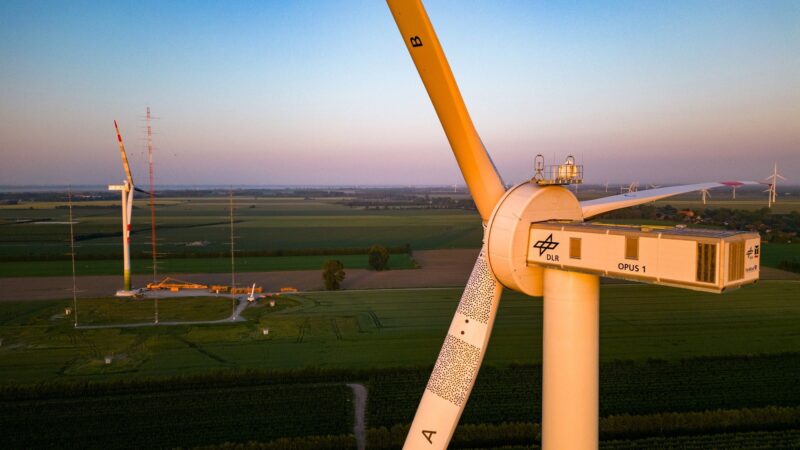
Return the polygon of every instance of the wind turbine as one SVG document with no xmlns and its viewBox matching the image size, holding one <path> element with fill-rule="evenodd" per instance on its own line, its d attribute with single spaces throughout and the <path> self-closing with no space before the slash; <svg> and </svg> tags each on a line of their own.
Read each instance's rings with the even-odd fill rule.
<svg viewBox="0 0 800 450">
<path fill-rule="evenodd" d="M 707 199 L 711 197 L 710 193 L 709 193 L 708 189 L 702 189 L 700 190 L 703 204 L 706 205 L 707 203 Z"/>
<path fill-rule="evenodd" d="M 126 174 L 126 178 L 121 185 L 109 185 L 108 189 L 112 191 L 120 191 L 122 200 L 121 204 L 122 212 L 122 232 L 123 254 L 123 269 L 124 285 L 123 290 L 117 292 L 117 296 L 128 296 L 133 295 L 131 288 L 130 261 L 130 237 L 132 209 L 135 186 L 133 180 L 125 149 L 116 119 L 113 121 L 120 150 L 123 168 Z"/>
<path fill-rule="evenodd" d="M 736 199 L 736 188 L 743 185 L 743 183 L 736 181 L 725 181 L 727 182 L 723 182 L 723 184 L 732 188 L 732 200 Z"/>
<path fill-rule="evenodd" d="M 427 91 L 484 224 L 483 245 L 463 293 L 403 447 L 409 449 L 446 449 L 471 391 L 485 353 L 504 286 L 532 296 L 543 296 L 543 371 L 542 444 L 544 449 L 593 449 L 598 447 L 599 369 L 599 275 L 719 292 L 726 288 L 752 282 L 758 277 L 758 234 L 726 233 L 731 242 L 705 243 L 693 235 L 661 240 L 661 232 L 648 236 L 664 242 L 653 246 L 645 237 L 642 251 L 662 251 L 657 256 L 668 260 L 676 270 L 692 269 L 674 279 L 657 278 L 667 272 L 645 261 L 607 264 L 613 252 L 639 253 L 638 239 L 629 247 L 625 233 L 595 225 L 593 230 L 582 221 L 603 213 L 693 191 L 722 186 L 719 182 L 667 187 L 579 202 L 565 185 L 581 181 L 573 175 L 561 177 L 562 169 L 570 174 L 575 165 L 559 164 L 554 179 L 529 180 L 506 189 L 472 122 L 431 22 L 419 0 L 386 0 L 397 26 Z M 679 242 L 693 257 L 698 251 L 697 281 L 693 265 L 673 261 L 688 256 L 665 253 Z M 723 252 L 733 255 L 734 278 L 711 269 L 724 266 L 720 259 Z M 577 248 L 578 259 L 567 261 L 566 250 L 571 258 Z M 744 247 L 752 251 L 746 261 Z M 581 253 L 581 241 L 587 244 Z"/>
<path fill-rule="evenodd" d="M 786 182 L 786 178 L 778 174 L 777 167 L 777 163 L 775 163 L 773 173 L 763 181 L 769 181 L 769 185 L 768 189 L 763 192 L 769 192 L 768 201 L 768 207 L 777 202 L 777 184 L 778 178 Z"/>
</svg>

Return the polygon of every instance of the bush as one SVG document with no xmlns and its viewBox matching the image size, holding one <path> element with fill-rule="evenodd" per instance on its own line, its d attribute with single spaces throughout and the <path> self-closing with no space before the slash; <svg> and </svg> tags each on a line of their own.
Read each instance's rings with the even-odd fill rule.
<svg viewBox="0 0 800 450">
<path fill-rule="evenodd" d="M 338 290 L 342 281 L 344 280 L 346 275 L 342 261 L 336 260 L 328 260 L 323 266 L 322 277 L 324 281 L 326 290 Z"/>
<path fill-rule="evenodd" d="M 375 271 L 380 271 L 388 269 L 388 262 L 390 255 L 388 250 L 384 246 L 378 245 L 373 245 L 368 252 L 368 256 L 369 264 Z"/>
</svg>

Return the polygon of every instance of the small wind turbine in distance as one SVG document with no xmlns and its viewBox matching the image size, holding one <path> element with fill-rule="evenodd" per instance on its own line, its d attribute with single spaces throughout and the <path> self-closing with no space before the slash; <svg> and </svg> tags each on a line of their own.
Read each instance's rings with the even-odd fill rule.
<svg viewBox="0 0 800 450">
<path fill-rule="evenodd" d="M 726 181 L 721 184 L 723 184 L 732 188 L 732 200 L 736 200 L 736 191 L 737 187 L 744 185 L 743 183 L 736 181 Z"/>
<path fill-rule="evenodd" d="M 581 182 L 580 168 L 568 161 L 547 172 L 537 156 L 535 176 L 506 190 L 472 122 L 437 37 L 420 0 L 387 0 L 390 10 L 432 102 L 485 227 L 484 242 L 449 329 L 408 434 L 404 449 L 444 449 L 448 446 L 480 368 L 504 287 L 533 296 L 543 296 L 543 365 L 542 446 L 546 449 L 596 449 L 598 445 L 599 373 L 599 275 L 705 291 L 718 292 L 758 280 L 760 240 L 758 234 L 720 231 L 631 229 L 583 223 L 587 219 L 606 212 L 698 190 L 724 186 L 714 182 L 637 191 L 633 183 L 626 194 L 579 202 L 567 185 Z"/>
<path fill-rule="evenodd" d="M 700 191 L 703 204 L 706 205 L 707 203 L 707 199 L 711 197 L 710 193 L 709 193 L 708 189 L 701 189 Z"/>
<path fill-rule="evenodd" d="M 777 167 L 777 163 L 775 163 L 773 172 L 771 175 L 764 179 L 764 181 L 768 181 L 768 189 L 763 192 L 768 192 L 768 207 L 771 208 L 772 204 L 776 203 L 777 199 L 777 185 L 778 179 L 786 181 L 786 178 L 778 174 Z"/>
</svg>

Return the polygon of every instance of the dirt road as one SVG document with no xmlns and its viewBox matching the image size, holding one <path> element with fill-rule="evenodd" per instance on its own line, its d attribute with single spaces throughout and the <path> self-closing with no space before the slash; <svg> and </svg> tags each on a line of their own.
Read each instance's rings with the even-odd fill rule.
<svg viewBox="0 0 800 450">
<path fill-rule="evenodd" d="M 347 274 L 342 289 L 363 289 L 464 286 L 478 253 L 477 249 L 445 250 L 417 251 L 412 255 L 422 268 L 379 272 L 362 269 L 345 269 Z M 18 277 L 0 278 L 0 301 L 61 299 L 71 297 L 72 278 L 68 276 L 62 277 Z M 264 292 L 276 292 L 282 287 L 291 286 L 303 291 L 324 289 L 320 270 L 301 271 L 251 272 L 236 273 L 236 278 L 246 285 L 256 283 L 264 288 Z M 113 295 L 121 284 L 121 276 L 84 276 L 77 279 L 80 298 L 92 298 Z M 229 273 L 198 274 L 178 274 L 163 274 L 180 279 L 209 285 L 214 284 L 227 284 L 231 281 Z M 133 286 L 144 286 L 153 279 L 147 275 L 133 275 Z"/>
<path fill-rule="evenodd" d="M 355 416 L 354 423 L 354 434 L 356 438 L 358 450 L 364 450 L 366 446 L 365 417 L 365 413 L 367 398 L 367 389 L 363 384 L 354 383 L 346 385 L 352 389 L 354 396 L 354 412 Z"/>
<path fill-rule="evenodd" d="M 413 257 L 421 267 L 420 269 L 377 271 L 361 269 L 346 269 L 346 278 L 342 285 L 343 289 L 415 288 L 430 287 L 464 287 L 478 253 L 478 249 L 452 249 L 445 250 L 415 251 Z M 70 298 L 71 277 L 20 277 L 0 278 L 0 301 L 60 299 Z M 323 290 L 323 284 L 320 269 L 300 271 L 251 272 L 236 273 L 236 277 L 245 285 L 256 283 L 264 288 L 264 292 L 277 292 L 281 287 L 292 286 L 302 291 Z M 121 276 L 87 276 L 78 278 L 79 298 L 94 298 L 112 295 L 121 285 Z M 183 280 L 207 284 L 229 284 L 231 275 L 227 273 L 207 274 L 164 274 Z M 761 280 L 800 280 L 800 275 L 772 268 L 761 267 Z M 144 286 L 152 279 L 146 275 L 133 276 L 133 286 Z M 602 283 L 614 283 L 620 281 L 603 278 Z"/>
</svg>

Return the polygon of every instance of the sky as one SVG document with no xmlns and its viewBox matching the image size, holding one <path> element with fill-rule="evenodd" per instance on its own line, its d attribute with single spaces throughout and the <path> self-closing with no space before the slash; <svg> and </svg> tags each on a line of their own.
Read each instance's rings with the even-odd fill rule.
<svg viewBox="0 0 800 450">
<path fill-rule="evenodd" d="M 434 111 L 386 4 L 381 1 L 68 1 L 3 0 L 0 11 L 0 185 L 119 183 L 124 178 L 112 122 L 118 119 L 138 186 L 148 182 L 143 114 L 148 105 L 153 110 L 156 184 L 371 185 L 464 184 Z M 506 184 L 531 178 L 535 154 L 542 153 L 550 164 L 572 153 L 583 166 L 587 183 L 679 183 L 736 179 L 759 180 L 770 174 L 774 161 L 791 183 L 800 183 L 800 1 L 512 1 L 426 0 L 425 4 L 479 133 Z"/>
</svg>

